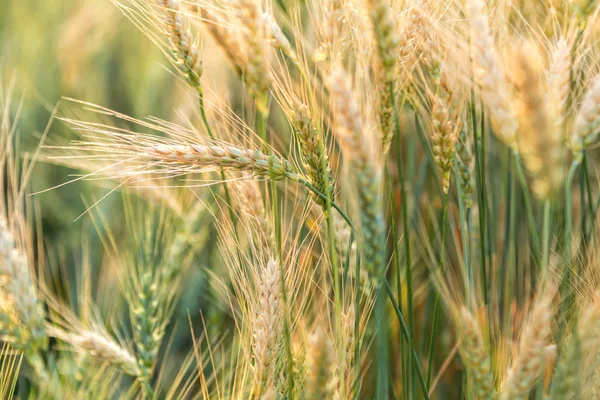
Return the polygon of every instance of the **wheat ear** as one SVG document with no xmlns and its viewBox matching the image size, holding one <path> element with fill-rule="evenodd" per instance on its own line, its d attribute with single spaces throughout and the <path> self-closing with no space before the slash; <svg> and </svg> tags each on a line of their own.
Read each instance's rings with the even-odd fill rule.
<svg viewBox="0 0 600 400">
<path fill-rule="evenodd" d="M 307 370 L 306 396 L 307 400 L 313 400 L 330 399 L 334 396 L 336 383 L 335 374 L 335 353 L 332 341 L 329 338 L 324 330 L 318 328 L 310 335 L 308 346 L 306 372 Z"/>
<path fill-rule="evenodd" d="M 311 184 L 320 192 L 329 196 L 330 201 L 334 201 L 334 191 L 332 175 L 329 165 L 329 157 L 322 136 L 316 126 L 308 111 L 308 106 L 298 101 L 297 100 L 292 115 L 292 122 L 295 129 L 300 147 L 301 159 L 308 176 Z M 326 209 L 326 200 L 319 196 L 315 196 L 313 192 L 314 201 L 324 209 Z"/>
<path fill-rule="evenodd" d="M 378 103 L 378 109 L 379 121 L 382 135 L 383 149 L 384 153 L 387 153 L 394 134 L 395 122 L 395 84 L 397 80 L 397 55 L 399 51 L 399 46 L 400 40 L 396 32 L 396 27 L 391 8 L 389 3 L 382 0 L 368 0 L 367 3 L 369 10 L 377 51 L 377 58 L 375 62 L 375 69 L 379 95 Z"/>
<path fill-rule="evenodd" d="M 383 205 L 381 182 L 381 168 L 373 147 L 369 140 L 369 133 L 365 131 L 360 112 L 350 85 L 349 79 L 343 69 L 337 67 L 332 69 L 328 82 L 330 97 L 333 103 L 335 114 L 335 123 L 333 132 L 341 146 L 345 156 L 351 165 L 356 175 L 361 224 L 362 246 L 362 251 L 365 268 L 369 273 L 371 279 L 382 274 L 385 267 L 385 247 L 384 226 L 382 209 Z"/>
<path fill-rule="evenodd" d="M 471 385 L 471 392 L 475 399 L 479 399 L 494 400 L 494 385 L 490 359 L 488 350 L 485 342 L 483 333 L 476 318 L 468 309 L 463 306 L 458 313 L 457 324 L 457 329 L 461 339 L 460 348 L 461 357 L 466 367 Z"/>
<path fill-rule="evenodd" d="M 550 118 L 549 109 L 545 94 L 544 88 L 540 83 L 542 71 L 541 63 L 535 49 L 531 45 L 526 45 L 516 53 L 514 78 L 516 87 L 520 94 L 520 125 L 519 150 L 525 166 L 534 179 L 533 190 L 541 199 L 546 199 L 557 194 L 564 181 L 564 169 L 562 165 L 564 161 L 563 140 L 559 130 L 553 128 Z"/>
<path fill-rule="evenodd" d="M 69 332 L 53 327 L 50 331 L 51 335 L 69 344 L 76 350 L 90 355 L 94 357 L 99 361 L 113 366 L 118 368 L 130 376 L 139 377 L 141 373 L 136 358 L 127 350 L 111 338 L 100 332 L 82 329 L 75 332 Z"/>
<path fill-rule="evenodd" d="M 432 138 L 431 136 L 433 157 L 435 163 L 442 172 L 442 178 L 441 180 L 443 193 L 447 195 L 450 187 L 450 179 L 454 162 L 454 156 L 458 134 L 454 123 L 451 118 L 448 106 L 442 96 L 433 93 L 430 97 L 432 102 L 431 118 L 432 120 Z"/>
<path fill-rule="evenodd" d="M 267 388 L 274 388 L 277 377 L 276 365 L 283 326 L 281 298 L 282 294 L 280 268 L 278 262 L 271 259 L 260 273 L 258 285 L 258 300 L 256 312 L 253 322 L 253 346 L 255 395 L 262 396 Z"/>
<path fill-rule="evenodd" d="M 529 391 L 533 386 L 537 379 L 541 371 L 545 360 L 546 350 L 551 341 L 553 312 L 552 301 L 555 289 L 548 289 L 543 293 L 539 293 L 538 298 L 534 305 L 524 328 L 521 333 L 518 345 L 515 351 L 515 355 L 502 385 L 500 399 L 505 400 L 518 398 L 527 395 Z"/>
<path fill-rule="evenodd" d="M 197 40 L 192 36 L 190 27 L 187 19 L 180 9 L 180 0 L 158 0 L 159 5 L 162 7 L 165 32 L 169 40 L 175 63 L 184 75 L 191 86 L 200 90 L 201 86 L 200 81 L 202 74 L 202 62 Z"/>
<path fill-rule="evenodd" d="M 480 90 L 481 99 L 487 108 L 495 125 L 494 131 L 500 140 L 516 152 L 517 146 L 516 134 L 518 125 L 515 113 L 513 108 L 511 95 L 503 66 L 498 55 L 493 37 L 491 33 L 487 14 L 482 0 L 468 0 L 468 13 L 471 29 L 471 44 L 475 78 Z"/>
<path fill-rule="evenodd" d="M 275 155 L 267 155 L 259 150 L 242 149 L 231 146 L 206 145 L 191 144 L 189 145 L 160 145 L 150 148 L 144 156 L 149 159 L 166 163 L 178 163 L 204 167 L 210 167 L 223 170 L 234 170 L 251 172 L 259 176 L 266 176 L 273 180 L 291 179 L 297 181 L 299 177 L 289 162 Z"/>
<path fill-rule="evenodd" d="M 554 118 L 554 129 L 558 130 L 558 135 L 562 135 L 562 131 L 565 121 L 568 108 L 570 88 L 571 70 L 571 49 L 568 42 L 564 38 L 557 41 L 552 51 L 551 61 L 547 76 L 548 87 L 547 92 L 547 102 L 551 109 L 550 113 Z"/>
<path fill-rule="evenodd" d="M 585 149 L 595 143 L 598 139 L 600 131 L 600 76 L 597 76 L 585 95 L 579 111 L 576 116 L 574 129 L 570 139 L 570 146 L 575 159 L 579 162 L 582 160 Z"/>
</svg>

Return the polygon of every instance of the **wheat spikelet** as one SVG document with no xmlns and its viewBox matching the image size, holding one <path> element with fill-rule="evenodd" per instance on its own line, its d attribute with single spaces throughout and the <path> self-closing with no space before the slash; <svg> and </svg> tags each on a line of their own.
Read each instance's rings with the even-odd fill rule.
<svg viewBox="0 0 600 400">
<path fill-rule="evenodd" d="M 442 97 L 433 93 L 430 97 L 432 102 L 431 118 L 432 122 L 432 134 L 431 138 L 432 144 L 432 150 L 434 161 L 438 167 L 442 172 L 442 179 L 441 181 L 443 193 L 447 195 L 450 185 L 450 179 L 454 162 L 454 156 L 458 133 L 452 120 L 447 105 Z"/>
<path fill-rule="evenodd" d="M 332 202 L 334 199 L 334 190 L 328 154 L 322 138 L 308 111 L 308 106 L 297 101 L 294 109 L 292 113 L 292 122 L 297 134 L 300 147 L 301 158 L 311 184 L 320 192 L 328 196 Z M 313 193 L 314 201 L 324 209 L 327 207 L 326 200 Z"/>
<path fill-rule="evenodd" d="M 279 263 L 271 259 L 260 273 L 258 285 L 258 300 L 256 312 L 253 322 L 253 342 L 254 372 L 255 392 L 257 396 L 263 395 L 265 388 L 273 388 L 277 377 L 275 366 L 277 361 L 279 342 L 283 326 L 281 300 L 281 279 Z"/>
<path fill-rule="evenodd" d="M 520 125 L 519 150 L 524 161 L 526 167 L 534 179 L 533 190 L 540 198 L 545 199 L 554 195 L 558 192 L 564 181 L 563 165 L 563 153 L 562 136 L 559 131 L 552 128 L 546 97 L 540 79 L 542 69 L 541 63 L 534 47 L 530 45 L 526 45 L 516 53 L 514 78 L 517 89 L 520 93 Z"/>
<path fill-rule="evenodd" d="M 475 399 L 494 399 L 494 385 L 491 364 L 485 342 L 483 333 L 475 316 L 463 306 L 460 309 L 457 320 L 457 328 L 461 339 L 460 348 L 460 353 L 467 370 L 471 384 L 471 392 Z"/>
<path fill-rule="evenodd" d="M 334 395 L 336 382 L 335 375 L 335 353 L 332 341 L 328 337 L 325 331 L 318 327 L 309 338 L 306 365 L 307 376 L 306 389 L 306 396 L 307 400 L 313 400 L 332 399 Z"/>
<path fill-rule="evenodd" d="M 186 78 L 189 84 L 196 89 L 200 89 L 200 79 L 202 75 L 202 62 L 197 40 L 192 36 L 190 27 L 186 17 L 180 9 L 180 0 L 158 0 L 159 5 L 163 8 L 163 16 L 165 31 L 170 42 L 172 51 L 175 59 L 175 63 L 179 68 Z"/>
<path fill-rule="evenodd" d="M 101 362 L 111 365 L 120 369 L 125 373 L 131 376 L 138 377 L 141 373 L 136 358 L 111 338 L 100 332 L 81 329 L 74 332 L 69 332 L 53 327 L 50 331 L 51 335 L 69 344 L 76 350 L 91 355 Z"/>
<path fill-rule="evenodd" d="M 517 141 L 516 134 L 518 126 L 516 117 L 513 109 L 511 96 L 504 70 L 496 50 L 494 40 L 490 31 L 487 14 L 482 0 L 467 0 L 467 6 L 471 30 L 471 43 L 475 77 L 480 89 L 480 95 L 490 114 L 495 125 L 495 132 L 500 140 L 513 150 L 517 152 Z"/>
<path fill-rule="evenodd" d="M 575 159 L 580 162 L 582 160 L 585 149 L 596 142 L 598 139 L 600 124 L 600 75 L 594 79 L 594 82 L 585 95 L 579 111 L 576 116 L 574 128 L 570 140 L 570 146 Z"/>
<path fill-rule="evenodd" d="M 550 343 L 552 331 L 551 325 L 553 316 L 552 300 L 554 295 L 554 289 L 545 289 L 545 293 L 539 293 L 536 301 L 533 307 L 520 336 L 519 342 L 515 350 L 515 355 L 506 376 L 501 388 L 501 399 L 505 400 L 518 398 L 522 396 L 526 396 L 536 381 L 542 369 L 545 360 L 546 348 Z"/>
<path fill-rule="evenodd" d="M 555 43 L 552 53 L 550 65 L 547 78 L 548 85 L 547 96 L 547 102 L 550 108 L 550 115 L 553 117 L 554 129 L 559 130 L 558 135 L 562 135 L 562 131 L 567 114 L 570 88 L 571 64 L 571 50 L 568 42 L 563 37 Z"/>
<path fill-rule="evenodd" d="M 334 104 L 335 118 L 334 134 L 339 142 L 356 175 L 361 223 L 362 251 L 365 268 L 373 279 L 383 273 L 385 266 L 385 245 L 384 226 L 382 210 L 383 204 L 381 182 L 381 171 L 379 163 L 369 142 L 368 131 L 363 130 L 361 115 L 348 79 L 344 70 L 340 68 L 334 68 L 331 72 L 328 83 L 331 99 Z"/>
<path fill-rule="evenodd" d="M 298 177 L 290 163 L 275 155 L 267 155 L 258 150 L 241 149 L 233 146 L 203 145 L 193 144 L 189 145 L 159 145 L 148 149 L 145 157 L 151 160 L 161 161 L 167 163 L 174 163 L 191 164 L 195 166 L 203 166 L 212 167 L 223 170 L 228 169 L 251 172 L 259 176 L 266 176 L 273 180 L 291 179 L 297 181 Z"/>
<path fill-rule="evenodd" d="M 322 4 L 319 24 L 317 28 L 319 41 L 319 45 L 312 57 L 317 61 L 336 60 L 341 59 L 342 50 L 344 46 L 343 43 L 348 35 L 345 22 L 346 18 L 344 6 L 345 3 L 341 0 L 325 0 Z"/>
</svg>

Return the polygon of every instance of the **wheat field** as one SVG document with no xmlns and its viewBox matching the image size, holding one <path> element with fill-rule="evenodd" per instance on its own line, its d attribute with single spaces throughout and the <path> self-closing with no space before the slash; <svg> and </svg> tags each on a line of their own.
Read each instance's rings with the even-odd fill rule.
<svg viewBox="0 0 600 400">
<path fill-rule="evenodd" d="M 600 3 L 592 0 L 176 0 L 26 0 L 0 5 L 0 395 L 1 399 L 307 399 L 561 399 L 600 399 L 600 162 Z"/>
</svg>

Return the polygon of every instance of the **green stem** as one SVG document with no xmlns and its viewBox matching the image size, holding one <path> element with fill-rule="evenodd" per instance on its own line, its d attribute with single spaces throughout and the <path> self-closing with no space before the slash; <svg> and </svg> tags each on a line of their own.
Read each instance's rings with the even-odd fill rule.
<svg viewBox="0 0 600 400">
<path fill-rule="evenodd" d="M 437 320 L 439 300 L 439 295 L 436 290 L 433 313 L 432 326 L 429 345 L 427 379 L 427 387 L 429 387 L 430 383 L 433 361 L 435 338 L 437 324 Z M 440 269 L 443 273 L 445 261 L 445 253 L 446 231 L 448 207 L 448 203 L 447 194 L 443 200 L 442 223 L 442 237 L 440 261 Z"/>
<path fill-rule="evenodd" d="M 412 340 L 412 336 L 407 326 L 401 311 L 395 299 L 391 288 L 386 279 L 383 282 L 388 294 L 395 312 L 400 323 L 401 330 L 404 337 L 407 342 L 411 356 L 410 358 L 414 361 L 415 369 L 417 373 L 419 383 L 423 393 L 424 398 L 428 400 L 429 398 L 428 387 L 425 380 L 420 364 L 420 360 L 414 348 Z"/>
</svg>

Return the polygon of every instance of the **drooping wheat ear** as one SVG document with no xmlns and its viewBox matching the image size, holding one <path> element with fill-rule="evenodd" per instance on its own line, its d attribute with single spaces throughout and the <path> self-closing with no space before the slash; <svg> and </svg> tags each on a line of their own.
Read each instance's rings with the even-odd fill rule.
<svg viewBox="0 0 600 400">
<path fill-rule="evenodd" d="M 585 372 L 586 365 L 586 361 L 591 354 L 596 358 L 600 349 L 600 337 L 597 332 L 600 332 L 600 295 L 596 294 L 594 303 L 589 306 L 585 309 L 580 317 L 576 332 L 571 337 L 563 356 L 559 361 L 555 371 L 550 393 L 550 399 L 575 399 L 578 392 L 577 388 L 582 388 L 586 374 L 588 377 L 591 373 Z M 594 365 L 595 359 L 591 363 Z"/>
<path fill-rule="evenodd" d="M 334 189 L 328 154 L 324 142 L 323 138 L 313 121 L 308 111 L 308 106 L 297 101 L 292 114 L 292 122 L 297 134 L 298 141 L 300 146 L 301 159 L 311 184 L 321 192 L 329 197 L 330 201 L 334 201 Z M 314 201 L 324 209 L 327 205 L 325 199 L 313 193 Z"/>
<path fill-rule="evenodd" d="M 191 86 L 196 89 L 201 89 L 200 80 L 202 73 L 202 62 L 197 39 L 192 35 L 190 27 L 186 17 L 180 8 L 180 0 L 157 0 L 162 9 L 165 32 L 169 40 L 175 63 L 184 75 Z"/>
<path fill-rule="evenodd" d="M 146 271 L 141 274 L 139 285 L 139 292 L 130 304 L 133 320 L 133 324 L 137 359 L 139 370 L 139 376 L 141 381 L 144 386 L 149 386 L 157 359 L 158 352 L 164 336 L 164 324 L 160 317 L 162 307 L 167 307 L 167 304 L 159 304 L 160 296 L 159 282 L 157 282 L 157 276 L 150 271 Z"/>
<path fill-rule="evenodd" d="M 76 351 L 91 355 L 99 361 L 118 368 L 125 373 L 134 377 L 139 377 L 141 373 L 136 359 L 132 354 L 113 339 L 100 332 L 82 329 L 75 332 L 69 332 L 53 327 L 49 331 L 52 336 L 65 342 L 71 345 Z"/>
<path fill-rule="evenodd" d="M 323 329 L 318 328 L 310 335 L 306 358 L 307 364 L 306 369 L 307 373 L 306 392 L 306 396 L 307 400 L 312 400 L 331 399 L 335 392 L 336 381 L 335 376 L 335 367 L 336 363 L 334 347 L 332 342 Z"/>
<path fill-rule="evenodd" d="M 38 294 L 32 279 L 27 257 L 16 245 L 13 235 L 4 218 L 0 216 L 0 276 L 2 283 L 0 291 L 3 297 L 0 308 L 0 334 L 16 348 L 25 352 L 27 357 L 32 357 L 47 346 L 48 339 L 45 329 L 45 311 L 39 300 Z"/>
<path fill-rule="evenodd" d="M 450 180 L 454 163 L 454 155 L 458 134 L 454 122 L 451 118 L 448 106 L 443 98 L 437 94 L 431 94 L 430 97 L 432 104 L 431 114 L 432 132 L 431 140 L 432 142 L 432 150 L 434 161 L 443 174 L 441 180 L 443 193 L 447 196 L 450 186 Z"/>
<path fill-rule="evenodd" d="M 262 21 L 268 38 L 272 43 L 273 47 L 283 52 L 294 64 L 298 64 L 298 57 L 290 42 L 283 32 L 280 26 L 270 12 L 265 11 L 262 15 Z"/>
<path fill-rule="evenodd" d="M 566 39 L 562 38 L 554 45 L 551 57 L 551 63 L 548 71 L 547 80 L 548 84 L 547 95 L 547 102 L 550 108 L 550 115 L 553 117 L 554 129 L 558 130 L 558 135 L 564 135 L 562 132 L 568 107 L 570 87 L 571 65 L 571 49 Z"/>
<path fill-rule="evenodd" d="M 265 208 L 265 204 L 257 181 L 246 176 L 246 179 L 234 181 L 233 184 L 235 188 L 234 195 L 236 205 L 239 209 L 241 216 L 252 229 L 253 232 L 258 236 L 258 240 L 254 244 L 257 248 L 268 250 L 273 249 L 273 245 L 275 236 Z M 250 240 L 254 240 L 253 236 Z"/>
<path fill-rule="evenodd" d="M 229 30 L 218 17 L 218 16 L 212 13 L 212 11 L 205 7 L 201 7 L 200 11 L 202 18 L 209 33 L 213 38 L 216 44 L 221 47 L 227 59 L 234 68 L 239 77 L 243 77 L 244 67 L 245 63 L 244 58 L 244 54 L 237 39 L 233 36 Z"/>
<path fill-rule="evenodd" d="M 352 398 L 354 393 L 355 375 L 355 361 L 354 359 L 356 346 L 355 325 L 355 311 L 353 306 L 350 306 L 347 312 L 342 313 L 342 340 L 343 348 L 340 350 L 343 352 L 343 356 L 336 359 L 340 360 L 340 358 L 343 362 L 340 367 L 340 370 L 343 375 L 344 388 L 343 386 L 338 384 L 334 398 L 337 399 L 343 399 Z"/>
<path fill-rule="evenodd" d="M 519 151 L 526 167 L 533 178 L 533 192 L 542 199 L 547 199 L 559 192 L 564 180 L 564 170 L 562 166 L 564 161 L 563 138 L 559 130 L 553 129 L 550 118 L 548 106 L 543 85 L 541 83 L 542 67 L 540 59 L 532 45 L 526 45 L 516 53 L 515 57 L 514 80 L 516 88 L 520 94 L 519 111 L 520 122 Z"/>
<path fill-rule="evenodd" d="M 374 67 L 376 72 L 376 76 L 379 95 L 378 102 L 378 114 L 382 137 L 384 153 L 387 153 L 393 136 L 395 124 L 394 106 L 395 86 L 397 75 L 397 56 L 399 49 L 400 40 L 398 36 L 392 10 L 388 2 L 381 0 L 368 0 L 367 3 L 371 20 L 377 52 L 377 56 Z"/>
<path fill-rule="evenodd" d="M 277 358 L 279 351 L 281 335 L 283 328 L 281 294 L 281 281 L 280 268 L 278 262 L 271 259 L 260 273 L 258 285 L 258 301 L 253 323 L 253 342 L 252 346 L 254 359 L 254 372 L 255 394 L 260 397 L 266 388 L 274 388 L 275 382 L 278 376 L 276 369 Z"/>
<path fill-rule="evenodd" d="M 462 126 L 456 146 L 456 159 L 459 175 L 459 183 L 463 197 L 463 204 L 467 209 L 471 208 L 473 204 L 472 195 L 474 191 L 474 163 L 472 139 L 470 136 L 466 126 Z"/>
<path fill-rule="evenodd" d="M 274 180 L 290 179 L 296 181 L 299 177 L 290 163 L 275 154 L 267 155 L 259 150 L 241 149 L 233 146 L 229 146 L 189 144 L 190 145 L 159 145 L 149 148 L 144 156 L 149 159 L 169 164 L 174 163 L 185 164 L 222 170 L 230 170 L 247 171 L 259 176 L 264 176 Z"/>
<path fill-rule="evenodd" d="M 334 108 L 335 122 L 333 132 L 341 146 L 344 154 L 352 167 L 357 180 L 358 204 L 360 212 L 361 230 L 361 249 L 365 266 L 371 279 L 378 278 L 383 272 L 385 268 L 385 235 L 384 231 L 381 165 L 376 153 L 378 146 L 372 146 L 370 134 L 363 124 L 360 111 L 346 73 L 341 67 L 334 67 L 331 72 L 328 81 L 330 96 Z"/>
<path fill-rule="evenodd" d="M 459 311 L 456 325 L 461 342 L 459 348 L 462 360 L 464 363 L 468 374 L 470 385 L 470 390 L 475 399 L 494 399 L 494 385 L 491 364 L 489 354 L 481 328 L 476 318 L 466 307 L 462 306 Z"/>
<path fill-rule="evenodd" d="M 241 34 L 242 42 L 242 47 L 245 48 L 246 60 L 244 71 L 244 78 L 249 91 L 255 99 L 256 105 L 259 112 L 264 115 L 268 114 L 268 97 L 269 73 L 266 55 L 266 49 L 264 44 L 267 37 L 262 19 L 262 14 L 258 0 L 236 0 L 234 3 L 238 18 L 242 28 Z"/>
<path fill-rule="evenodd" d="M 518 398 L 527 395 L 537 379 L 541 371 L 545 360 L 546 348 L 551 343 L 553 310 L 552 303 L 555 291 L 553 288 L 549 288 L 543 293 L 538 293 L 538 298 L 534 304 L 528 319 L 521 333 L 518 345 L 515 350 L 515 355 L 502 385 L 500 399 L 505 400 Z"/>
<path fill-rule="evenodd" d="M 480 89 L 480 96 L 490 114 L 495 127 L 494 131 L 500 140 L 516 152 L 518 148 L 516 134 L 518 126 L 517 119 L 513 108 L 511 95 L 504 69 L 496 49 L 494 39 L 490 30 L 488 19 L 483 0 L 467 0 L 467 6 L 471 30 L 471 45 L 475 79 Z"/>
<path fill-rule="evenodd" d="M 575 159 L 579 162 L 582 160 L 585 149 L 595 143 L 598 139 L 600 131 L 600 76 L 597 76 L 585 95 L 578 113 L 575 120 L 575 125 L 570 140 L 570 146 Z"/>
</svg>

